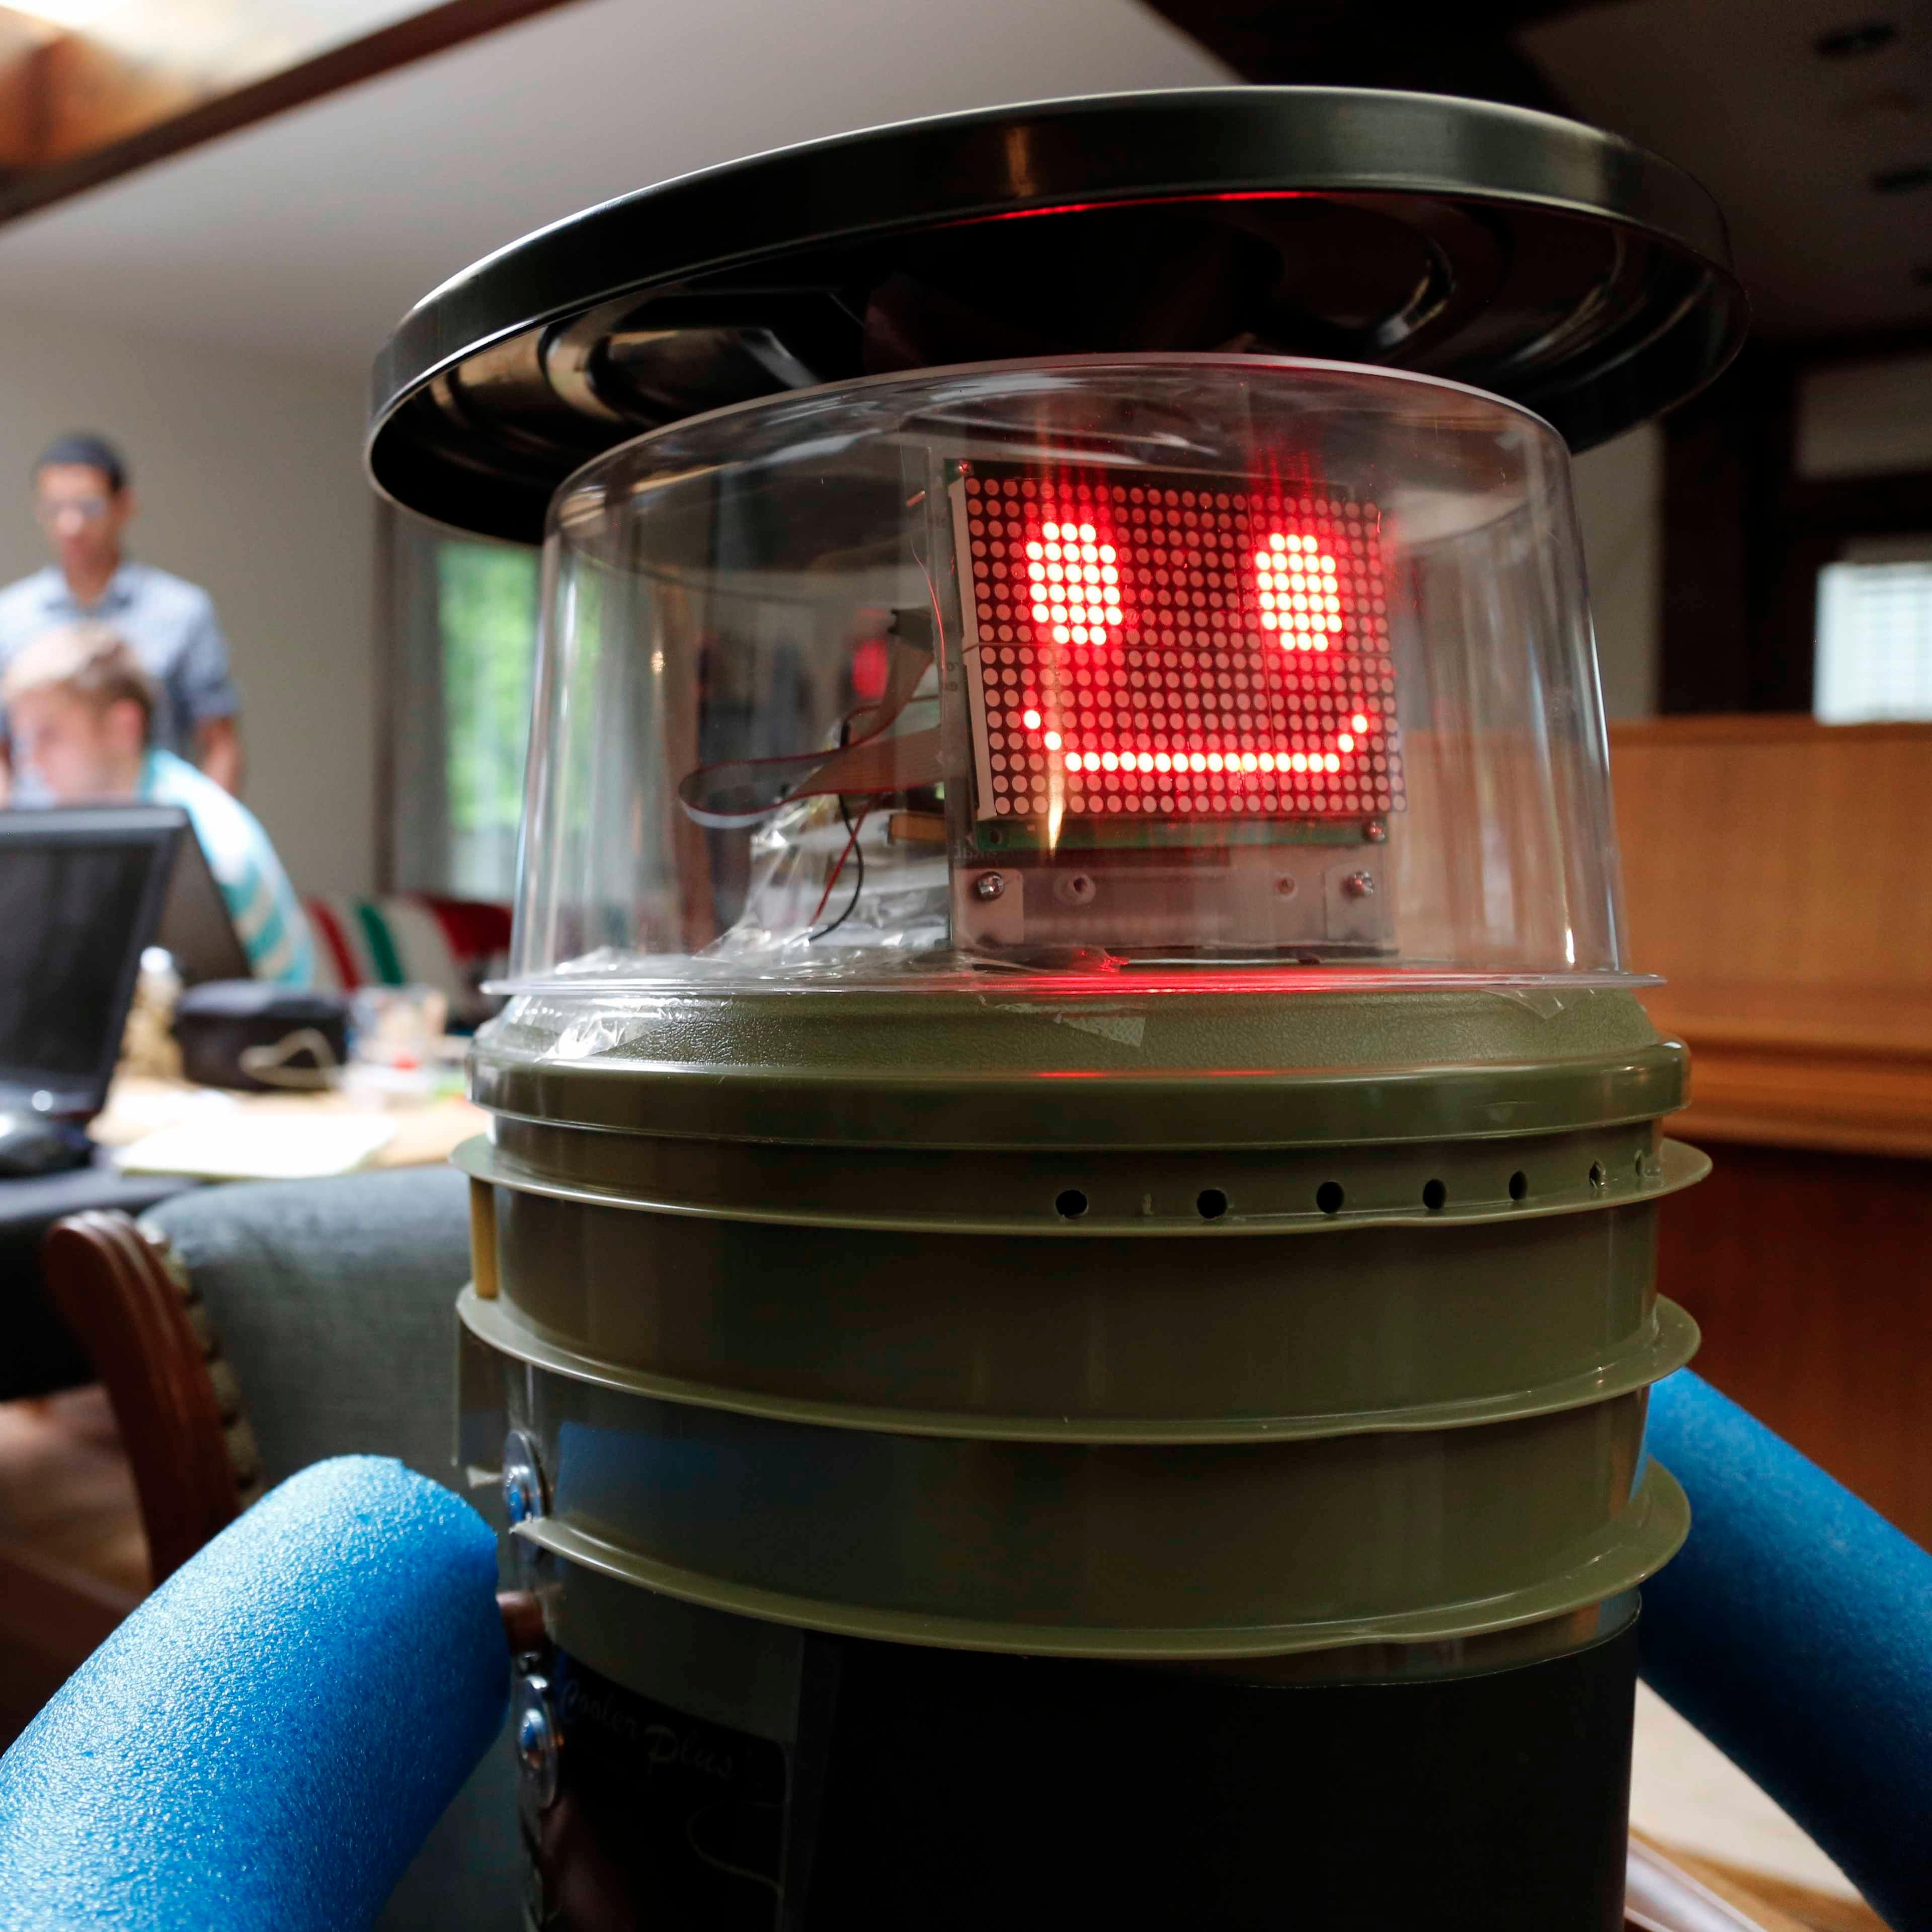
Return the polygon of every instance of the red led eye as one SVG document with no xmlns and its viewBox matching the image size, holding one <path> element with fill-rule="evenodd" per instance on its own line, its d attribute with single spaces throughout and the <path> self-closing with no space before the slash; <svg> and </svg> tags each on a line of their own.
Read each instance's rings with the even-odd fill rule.
<svg viewBox="0 0 1932 1932">
<path fill-rule="evenodd" d="M 1058 796 L 1073 814 L 1332 814 L 1399 807 L 1400 769 L 1391 734 L 1354 694 L 1392 692 L 1373 519 L 1320 498 L 1294 501 L 1219 490 L 1092 486 L 1094 509 L 1054 514 L 1027 526 L 1022 506 L 1041 517 L 1058 487 L 1022 473 L 999 480 L 976 478 L 964 512 L 970 558 L 966 620 L 977 618 L 980 750 L 986 811 L 993 816 L 1044 812 Z M 1376 775 L 1356 775 L 1353 761 L 1372 748 Z M 1064 789 L 1051 795 L 1043 781 L 1049 758 Z M 1105 734 L 1105 752 L 1081 742 Z"/>
</svg>

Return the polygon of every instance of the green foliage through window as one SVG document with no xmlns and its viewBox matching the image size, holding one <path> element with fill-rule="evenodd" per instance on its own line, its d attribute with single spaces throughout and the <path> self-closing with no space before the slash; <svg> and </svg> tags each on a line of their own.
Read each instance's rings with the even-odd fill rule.
<svg viewBox="0 0 1932 1932">
<path fill-rule="evenodd" d="M 506 897 L 511 888 L 515 838 L 521 809 L 537 621 L 538 560 L 536 553 L 484 543 L 445 539 L 436 544 L 436 583 L 445 718 L 445 767 L 453 889 L 484 896 Z"/>
</svg>

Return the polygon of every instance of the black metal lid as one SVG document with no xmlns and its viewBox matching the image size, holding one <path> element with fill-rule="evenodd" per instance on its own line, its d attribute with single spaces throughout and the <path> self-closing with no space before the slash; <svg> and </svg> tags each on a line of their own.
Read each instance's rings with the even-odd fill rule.
<svg viewBox="0 0 1932 1932">
<path fill-rule="evenodd" d="M 598 452 L 669 422 L 764 394 L 891 370 L 1088 352 L 1246 350 L 1384 364 L 1463 380 L 1537 410 L 1582 450 L 1692 394 L 1724 367 L 1743 335 L 1746 312 L 1718 207 L 1689 176 L 1617 138 L 1543 114 L 1462 99 L 1360 89 L 1229 88 L 1052 101 L 908 123 L 773 152 L 626 195 L 525 237 L 436 290 L 407 314 L 377 359 L 368 466 L 376 485 L 407 508 L 477 533 L 536 542 L 555 486 Z"/>
</svg>

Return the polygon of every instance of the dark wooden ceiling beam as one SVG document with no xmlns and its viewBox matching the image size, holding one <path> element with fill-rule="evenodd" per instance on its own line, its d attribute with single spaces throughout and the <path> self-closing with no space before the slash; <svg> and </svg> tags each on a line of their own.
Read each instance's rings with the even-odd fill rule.
<svg viewBox="0 0 1932 1932">
<path fill-rule="evenodd" d="M 570 0 L 448 0 L 403 20 L 237 86 L 224 86 L 196 75 L 190 56 L 178 64 L 130 58 L 81 33 L 32 34 L 26 17 L 0 6 L 0 223 L 9 221 L 204 142 L 563 4 Z M 282 26 L 258 0 L 255 9 L 266 31 Z"/>
<path fill-rule="evenodd" d="M 1452 7 L 1417 0 L 1149 0 L 1154 10 L 1220 58 L 1244 80 L 1266 84 L 1358 86 L 1442 93 L 1499 101 L 1553 112 L 1567 111 L 1562 98 L 1510 39 L 1524 26 L 1604 0 L 1487 0 L 1487 4 Z"/>
</svg>

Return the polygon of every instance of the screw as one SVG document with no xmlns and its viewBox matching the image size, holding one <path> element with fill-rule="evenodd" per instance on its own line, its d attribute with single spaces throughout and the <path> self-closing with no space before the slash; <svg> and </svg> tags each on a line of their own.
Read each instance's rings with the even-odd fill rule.
<svg viewBox="0 0 1932 1932">
<path fill-rule="evenodd" d="M 1278 875 L 1274 881 L 1274 891 L 1277 897 L 1285 899 L 1294 898 L 1298 890 L 1298 882 L 1293 875 Z"/>
<path fill-rule="evenodd" d="M 527 1432 L 521 1430 L 512 1430 L 506 1438 L 502 1464 L 502 1494 L 507 1515 L 513 1528 L 545 1514 L 544 1491 L 535 1444 Z"/>
<path fill-rule="evenodd" d="M 1006 882 L 1003 875 L 997 872 L 990 872 L 980 875 L 975 880 L 973 890 L 976 898 L 983 902 L 992 902 L 1001 897 L 1006 889 Z"/>
<path fill-rule="evenodd" d="M 538 1673 L 519 1676 L 515 1684 L 514 1739 L 524 1795 L 536 1812 L 545 1810 L 555 1800 L 558 1785 L 560 1737 L 550 1699 L 548 1679 Z"/>
<path fill-rule="evenodd" d="M 1372 896 L 1376 890 L 1376 881 L 1373 874 L 1366 872 L 1356 872 L 1348 875 L 1343 881 L 1344 890 L 1352 897 L 1360 898 Z"/>
<path fill-rule="evenodd" d="M 1379 820 L 1371 820 L 1365 824 L 1364 829 L 1364 837 L 1368 843 L 1379 844 L 1385 842 L 1388 836 L 1386 824 Z"/>
</svg>

